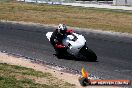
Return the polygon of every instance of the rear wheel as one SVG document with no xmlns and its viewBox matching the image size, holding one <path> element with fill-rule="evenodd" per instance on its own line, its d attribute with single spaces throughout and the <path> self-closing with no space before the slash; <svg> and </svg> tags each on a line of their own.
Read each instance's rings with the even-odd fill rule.
<svg viewBox="0 0 132 88">
<path fill-rule="evenodd" d="M 67 54 L 66 49 L 55 49 L 56 53 L 56 56 L 59 58 L 63 58 L 67 56 Z"/>
</svg>

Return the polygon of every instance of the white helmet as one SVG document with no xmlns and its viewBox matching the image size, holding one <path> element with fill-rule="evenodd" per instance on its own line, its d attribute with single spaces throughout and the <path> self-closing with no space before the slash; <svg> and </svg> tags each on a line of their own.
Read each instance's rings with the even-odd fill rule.
<svg viewBox="0 0 132 88">
<path fill-rule="evenodd" d="M 58 29 L 59 32 L 63 34 L 64 33 L 66 32 L 67 28 L 65 24 L 59 24 Z"/>
</svg>

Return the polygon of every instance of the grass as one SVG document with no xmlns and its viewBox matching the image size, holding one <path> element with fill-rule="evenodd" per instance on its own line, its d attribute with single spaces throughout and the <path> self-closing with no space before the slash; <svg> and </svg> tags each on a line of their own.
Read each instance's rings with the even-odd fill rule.
<svg viewBox="0 0 132 88">
<path fill-rule="evenodd" d="M 74 7 L 69 6 L 53 5 L 42 4 L 38 4 L 16 3 L 0 3 L 0 20 L 6 20 L 19 21 L 32 22 L 46 24 L 54 24 L 65 23 L 70 26 L 77 27 L 89 28 L 105 30 L 109 30 L 119 32 L 123 32 L 132 33 L 132 12 L 130 11 L 113 10 L 101 9 L 90 8 Z"/>
<path fill-rule="evenodd" d="M 39 71 L 35 71 L 34 69 L 29 68 L 27 69 L 26 67 L 14 66 L 9 65 L 5 64 L 0 64 L 0 70 L 5 71 L 7 75 L 8 74 L 14 74 L 15 73 L 23 75 L 27 75 L 39 77 L 48 77 L 53 76 L 49 73 L 44 73 Z"/>
<path fill-rule="evenodd" d="M 73 88 L 75 85 L 65 82 L 54 77 L 49 73 L 45 73 L 38 71 L 36 71 L 30 68 L 21 67 L 19 66 L 11 65 L 0 63 L 0 88 Z M 43 82 L 40 83 L 36 81 L 38 81 L 38 80 L 47 80 L 47 82 L 45 81 L 45 83 Z M 56 81 L 53 81 L 54 80 Z"/>
<path fill-rule="evenodd" d="M 16 0 L 14 0 L 0 0 L 0 2 L 12 2 Z"/>
<path fill-rule="evenodd" d="M 24 79 L 18 80 L 14 77 L 12 77 L 0 76 L 0 88 L 43 88 L 41 87 L 46 88 L 53 88 L 53 86 L 50 86 L 45 84 L 41 85 L 42 84 L 35 83 L 30 79 L 22 78 Z M 56 88 L 57 88 L 57 87 L 56 86 Z"/>
</svg>

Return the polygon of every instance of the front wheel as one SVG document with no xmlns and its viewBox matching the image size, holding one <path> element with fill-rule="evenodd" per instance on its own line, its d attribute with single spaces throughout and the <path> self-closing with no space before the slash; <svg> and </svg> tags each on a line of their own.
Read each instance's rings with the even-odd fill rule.
<svg viewBox="0 0 132 88">
<path fill-rule="evenodd" d="M 90 49 L 87 50 L 87 54 L 89 54 L 90 55 L 86 55 L 89 60 L 92 61 L 96 61 L 97 59 L 97 57 L 95 53 Z"/>
<path fill-rule="evenodd" d="M 83 56 L 90 61 L 96 61 L 97 60 L 97 56 L 96 55 L 92 50 L 85 46 L 80 50 L 82 51 L 80 51 Z"/>
</svg>

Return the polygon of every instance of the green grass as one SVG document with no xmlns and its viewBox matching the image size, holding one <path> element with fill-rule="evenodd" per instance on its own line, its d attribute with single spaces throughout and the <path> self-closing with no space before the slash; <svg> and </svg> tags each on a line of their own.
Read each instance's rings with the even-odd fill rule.
<svg viewBox="0 0 132 88">
<path fill-rule="evenodd" d="M 0 2 L 12 2 L 13 0 L 0 0 Z M 14 0 L 15 1 L 15 0 Z"/>
<path fill-rule="evenodd" d="M 12 77 L 0 76 L 0 88 L 58 88 L 57 86 L 55 87 L 53 85 L 49 85 L 36 83 L 32 80 L 30 79 L 23 78 L 19 80 L 18 80 L 14 77 Z"/>
<path fill-rule="evenodd" d="M 10 74 L 8 75 L 16 73 L 18 74 L 27 75 L 39 77 L 49 77 L 53 76 L 49 73 L 44 73 L 40 71 L 36 71 L 33 69 L 24 67 L 14 66 L 9 65 L 5 64 L 0 64 L 0 72 L 3 71 L 7 72 L 4 74 Z"/>
<path fill-rule="evenodd" d="M 3 3 L 1 4 L 0 5 L 0 20 L 4 20 L 21 21 L 30 22 L 46 24 L 54 24 L 58 25 L 60 23 L 64 23 L 70 26 L 76 27 L 89 28 L 105 30 L 109 30 L 119 32 L 123 32 L 132 33 L 132 11 L 111 10 L 103 9 L 90 8 L 74 7 L 69 6 L 53 5 L 42 4 L 38 4 L 16 3 Z"/>
<path fill-rule="evenodd" d="M 45 73 L 38 71 L 36 71 L 30 68 L 21 67 L 19 66 L 11 65 L 0 63 L 0 88 L 73 88 L 75 85 L 65 82 L 54 77 L 49 73 Z M 41 84 L 36 82 L 36 80 L 38 80 L 39 79 L 44 80 L 44 79 L 48 81 L 46 82 L 50 82 L 48 83 L 41 83 Z M 57 81 L 52 83 L 52 81 L 53 81 L 55 80 Z"/>
<path fill-rule="evenodd" d="M 43 84 L 34 83 L 33 80 L 24 78 L 19 80 L 18 80 L 14 77 L 12 77 L 0 76 L 0 88 L 53 88 L 53 86 L 48 85 L 44 84 L 42 85 Z M 57 88 L 57 87 L 56 86 L 56 88 Z"/>
</svg>

